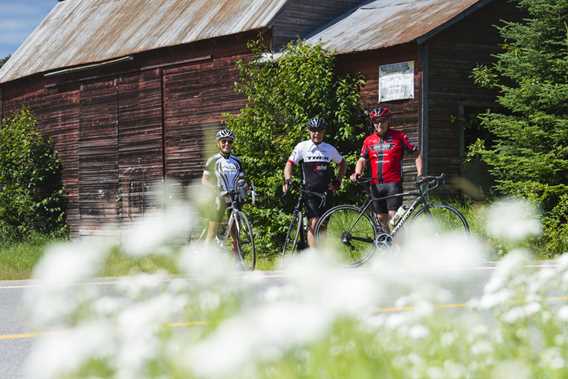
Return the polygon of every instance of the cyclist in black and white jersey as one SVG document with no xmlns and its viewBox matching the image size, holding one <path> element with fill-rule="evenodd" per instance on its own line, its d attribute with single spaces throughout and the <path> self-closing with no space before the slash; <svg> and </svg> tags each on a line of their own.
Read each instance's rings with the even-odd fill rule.
<svg viewBox="0 0 568 379">
<path fill-rule="evenodd" d="M 226 128 L 218 131 L 216 135 L 217 144 L 219 152 L 208 159 L 205 166 L 202 177 L 202 184 L 216 187 L 219 192 L 227 192 L 235 190 L 238 180 L 244 176 L 244 170 L 239 158 L 231 154 L 232 150 L 232 145 L 235 139 L 233 132 Z M 207 240 L 210 241 L 215 237 L 219 221 L 221 222 L 228 204 L 230 200 L 225 197 L 225 202 L 217 197 L 215 214 L 210 218 L 208 227 Z"/>
<path fill-rule="evenodd" d="M 330 192 L 335 192 L 340 186 L 346 170 L 345 161 L 339 152 L 330 144 L 323 142 L 325 136 L 326 122 L 322 119 L 317 117 L 312 119 L 307 123 L 310 139 L 297 144 L 289 158 L 284 169 L 284 179 L 283 192 L 286 193 L 289 188 L 293 172 L 293 168 L 296 164 L 301 166 L 303 186 L 305 190 L 322 194 L 327 194 L 327 198 L 323 206 L 320 207 L 321 201 L 319 197 L 305 193 L 306 212 L 308 219 L 308 230 L 307 234 L 309 247 L 315 247 L 315 239 L 314 234 L 315 226 L 319 218 L 330 205 Z M 335 162 L 338 166 L 338 172 L 337 177 L 333 182 L 331 181 L 333 169 L 330 166 L 331 162 Z"/>
</svg>

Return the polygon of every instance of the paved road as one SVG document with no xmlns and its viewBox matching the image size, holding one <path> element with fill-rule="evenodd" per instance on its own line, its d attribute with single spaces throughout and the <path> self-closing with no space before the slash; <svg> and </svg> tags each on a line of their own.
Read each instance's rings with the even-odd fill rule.
<svg viewBox="0 0 568 379">
<path fill-rule="evenodd" d="M 23 373 L 24 362 L 31 350 L 32 344 L 37 335 L 31 328 L 23 306 L 23 298 L 25 289 L 34 285 L 33 281 L 0 281 L 0 379 L 17 379 L 24 378 Z M 494 269 L 494 265 L 483 266 L 474 269 L 467 275 L 476 278 L 469 283 L 476 283 L 457 290 L 456 301 L 451 304 L 442 304 L 439 308 L 448 309 L 458 309 L 463 307 L 462 301 L 465 301 L 481 293 L 483 286 L 490 276 Z M 285 277 L 277 272 L 266 273 L 267 278 L 276 285 L 285 281 Z M 109 287 L 114 282 L 110 280 L 87 284 Z M 382 309 L 385 312 L 397 312 L 405 310 L 394 307 Z"/>
<path fill-rule="evenodd" d="M 25 358 L 30 351 L 33 339 L 25 336 L 30 330 L 23 304 L 23 295 L 25 287 L 33 284 L 29 281 L 11 281 L 9 282 L 0 282 L 0 376 L 2 379 L 23 378 L 23 374 L 22 369 Z"/>
</svg>

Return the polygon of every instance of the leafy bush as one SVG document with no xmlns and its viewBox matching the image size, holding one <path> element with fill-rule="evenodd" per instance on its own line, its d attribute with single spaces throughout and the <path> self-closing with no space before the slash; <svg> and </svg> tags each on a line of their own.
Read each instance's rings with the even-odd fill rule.
<svg viewBox="0 0 568 379">
<path fill-rule="evenodd" d="M 311 46 L 301 42 L 291 43 L 280 57 L 276 59 L 262 49 L 262 41 L 250 45 L 255 57 L 251 60 L 239 62 L 240 79 L 236 90 L 248 98 L 248 104 L 238 116 L 227 116 L 227 124 L 237 135 L 236 152 L 242 159 L 249 177 L 253 179 L 261 198 L 259 207 L 249 210 L 253 215 L 256 234 L 260 251 L 278 251 L 285 233 L 294 198 L 287 198 L 284 205 L 280 200 L 283 168 L 295 145 L 308 137 L 305 126 L 306 122 L 314 116 L 322 117 L 330 124 L 325 139 L 338 148 L 350 164 L 354 164 L 356 157 L 353 141 L 363 140 L 365 130 L 359 92 L 363 79 L 357 76 L 338 77 L 334 72 L 334 59 L 331 53 L 318 46 Z M 347 196 L 346 185 L 340 196 Z"/>
<path fill-rule="evenodd" d="M 33 232 L 46 233 L 62 232 L 65 228 L 64 217 L 65 198 L 62 186 L 61 173 L 61 165 L 49 142 L 43 137 L 37 127 L 37 121 L 28 109 L 24 109 L 3 121 L 0 130 L 0 239 L 19 241 L 24 239 Z"/>
<path fill-rule="evenodd" d="M 493 144 L 490 148 L 481 141 L 473 145 L 473 153 L 479 154 L 489 167 L 496 180 L 496 189 L 504 194 L 523 197 L 541 204 L 545 214 L 544 222 L 545 232 L 542 242 L 548 254 L 562 253 L 568 249 L 568 235 L 566 231 L 568 182 L 568 43 L 566 27 L 568 23 L 568 0 L 518 0 L 519 5 L 528 12 L 529 17 L 522 22 L 508 23 L 498 29 L 505 41 L 503 52 L 497 55 L 496 63 L 489 67 L 479 67 L 474 72 L 475 81 L 483 87 L 496 89 L 499 93 L 498 102 L 506 110 L 502 113 L 488 113 L 481 116 L 482 125 L 494 135 Z"/>
</svg>

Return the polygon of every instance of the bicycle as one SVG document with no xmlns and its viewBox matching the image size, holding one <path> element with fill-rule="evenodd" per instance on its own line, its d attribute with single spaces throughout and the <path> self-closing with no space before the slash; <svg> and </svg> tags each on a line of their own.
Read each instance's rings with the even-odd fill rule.
<svg viewBox="0 0 568 379">
<path fill-rule="evenodd" d="M 318 241 L 324 239 L 329 243 L 348 261 L 351 266 L 358 266 L 366 262 L 379 249 L 391 246 L 393 239 L 403 228 L 408 220 L 415 220 L 421 217 L 428 217 L 429 221 L 434 220 L 443 231 L 452 231 L 469 232 L 469 226 L 464 216 L 456 208 L 444 203 L 432 203 L 429 198 L 429 194 L 439 188 L 446 178 L 445 173 L 438 176 L 424 176 L 416 184 L 417 190 L 377 198 L 373 196 L 372 191 L 368 191 L 368 199 L 362 206 L 350 205 L 338 205 L 325 212 L 316 225 L 315 236 Z M 403 197 L 405 196 L 414 196 L 415 198 L 408 208 L 402 215 L 394 226 L 390 233 L 385 232 L 382 227 L 377 221 L 371 209 L 372 201 L 377 200 L 384 200 L 395 197 Z M 369 178 L 360 182 L 362 184 L 369 184 Z"/>
<path fill-rule="evenodd" d="M 227 221 L 220 224 L 217 229 L 217 233 L 215 239 L 218 245 L 222 248 L 232 250 L 240 265 L 247 270 L 254 270 L 256 265 L 256 251 L 252 226 L 246 214 L 241 209 L 241 205 L 245 202 L 246 193 L 244 181 L 238 181 L 234 190 L 221 192 L 218 196 L 218 201 L 224 201 L 225 197 L 229 199 L 229 204 L 227 208 L 230 212 Z M 203 240 L 207 237 L 208 228 L 206 224 L 199 236 L 199 240 Z M 252 204 L 254 205 L 256 201 L 256 191 L 251 183 L 251 190 Z"/>
<path fill-rule="evenodd" d="M 305 204 L 304 195 L 313 195 L 320 199 L 320 208 L 324 206 L 326 199 L 327 193 L 319 193 L 306 190 L 301 187 L 300 186 L 298 200 L 293 210 L 292 219 L 289 225 L 281 254 L 282 256 L 295 253 L 299 250 L 307 247 L 307 220 L 304 220 L 304 214 Z"/>
</svg>

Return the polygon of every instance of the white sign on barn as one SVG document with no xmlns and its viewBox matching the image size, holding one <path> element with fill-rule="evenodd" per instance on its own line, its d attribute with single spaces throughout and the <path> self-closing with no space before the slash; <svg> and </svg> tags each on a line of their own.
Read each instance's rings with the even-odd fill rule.
<svg viewBox="0 0 568 379">
<path fill-rule="evenodd" d="M 383 102 L 397 100 L 410 99 L 414 99 L 414 61 L 405 62 L 383 65 L 379 65 L 379 102 Z"/>
</svg>

